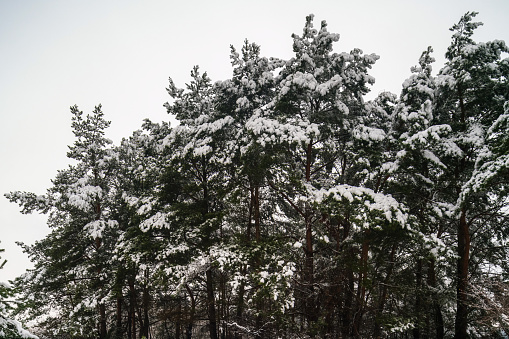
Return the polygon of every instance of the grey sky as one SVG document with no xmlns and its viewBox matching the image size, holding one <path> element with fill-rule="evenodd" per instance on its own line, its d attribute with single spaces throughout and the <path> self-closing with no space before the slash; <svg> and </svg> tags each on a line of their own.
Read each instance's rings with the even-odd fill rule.
<svg viewBox="0 0 509 339">
<path fill-rule="evenodd" d="M 116 143 L 139 128 L 144 117 L 157 122 L 170 119 L 162 105 L 169 99 L 165 89 L 170 75 L 180 88 L 189 80 L 189 73 L 193 65 L 198 65 L 214 80 L 223 80 L 230 77 L 229 44 L 240 48 L 245 38 L 260 45 L 263 56 L 289 58 L 292 53 L 292 33 L 300 34 L 307 14 L 315 13 L 315 26 L 327 19 L 329 31 L 341 34 L 340 40 L 335 46 L 335 51 L 349 51 L 355 47 L 381 56 L 371 73 L 377 81 L 372 94 L 387 90 L 398 94 L 402 83 L 410 73 L 409 68 L 416 64 L 421 52 L 431 45 L 435 51 L 435 72 L 442 66 L 444 53 L 450 41 L 449 28 L 467 11 L 480 11 L 476 19 L 485 23 L 474 37 L 478 42 L 499 39 L 509 42 L 509 0 L 466 1 L 462 0 L 398 0 L 389 1 L 373 0 L 359 1 L 329 0 L 297 1 L 293 0 L 221 1 L 104 1 L 50 0 L 30 1 L 0 0 L 0 194 L 19 189 L 43 194 L 58 170 L 67 167 L 66 148 L 74 141 L 70 126 L 69 106 L 76 104 L 87 114 L 100 102 L 107 119 L 113 121 L 107 135 Z M 0 199 L 0 248 L 7 249 L 3 256 L 8 262 L 0 274 L 0 282 L 21 274 L 29 265 L 28 259 L 13 242 L 22 241 L 30 244 L 46 235 L 45 218 L 37 215 L 21 215 L 17 206 L 9 203 L 2 195 Z"/>
</svg>

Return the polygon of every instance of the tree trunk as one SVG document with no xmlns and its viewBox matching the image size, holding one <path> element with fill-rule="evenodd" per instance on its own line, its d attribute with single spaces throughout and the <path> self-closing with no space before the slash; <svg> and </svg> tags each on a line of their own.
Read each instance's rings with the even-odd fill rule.
<svg viewBox="0 0 509 339">
<path fill-rule="evenodd" d="M 136 339 L 136 294 L 133 280 L 130 280 L 129 282 L 130 296 L 129 315 L 128 334 L 128 338 L 131 339 Z"/>
<path fill-rule="evenodd" d="M 239 287 L 238 298 L 236 314 L 236 322 L 241 326 L 243 326 L 243 320 L 244 300 L 244 296 L 245 290 L 244 281 L 242 280 Z M 239 338 L 242 337 L 238 335 L 236 330 L 235 334 L 235 338 Z M 247 271 L 243 269 L 243 275 L 245 275 Z"/>
<path fill-rule="evenodd" d="M 310 217 L 306 217 L 306 240 L 305 263 L 305 282 L 307 289 L 308 296 L 306 296 L 306 314 L 309 322 L 312 323 L 316 321 L 318 317 L 316 310 L 314 291 L 314 255 L 313 250 L 312 227 Z M 305 213 L 308 214 L 309 212 Z"/>
<path fill-rule="evenodd" d="M 352 314 L 354 283 L 354 276 L 353 271 L 351 266 L 354 261 L 355 256 L 353 248 L 349 247 L 345 250 L 344 261 L 346 264 L 345 271 L 345 275 L 343 279 L 343 289 L 344 293 L 343 295 L 344 301 L 342 310 L 341 323 L 341 330 L 342 338 L 348 338 L 352 330 L 352 326 L 353 322 Z M 347 216 L 343 225 L 343 240 L 349 237 L 350 231 L 350 224 Z"/>
<path fill-rule="evenodd" d="M 178 299 L 177 310 L 177 314 L 175 322 L 175 339 L 179 339 L 181 338 L 182 328 L 182 322 L 183 318 L 182 311 L 182 298 L 180 298 Z"/>
<path fill-rule="evenodd" d="M 381 290 L 381 294 L 378 302 L 378 306 L 375 312 L 375 325 L 374 338 L 382 338 L 382 330 L 381 326 L 379 322 L 379 318 L 383 313 L 383 312 L 387 298 L 388 292 L 388 284 L 392 274 L 394 268 L 396 252 L 397 248 L 397 244 L 393 244 L 389 258 L 389 266 L 387 269 L 387 273 L 382 285 Z"/>
<path fill-rule="evenodd" d="M 210 267 L 206 272 L 206 283 L 208 311 L 209 325 L 210 339 L 218 339 L 217 328 L 216 313 L 213 284 L 212 270 Z"/>
<path fill-rule="evenodd" d="M 432 297 L 432 302 L 433 306 L 432 308 L 435 331 L 436 339 L 443 339 L 445 334 L 444 327 L 444 322 L 438 297 L 434 291 Z M 428 276 L 428 285 L 435 289 L 436 287 L 436 279 L 435 264 L 435 260 L 433 259 L 429 261 Z M 436 237 L 440 237 L 441 232 L 439 231 Z M 428 332 L 432 333 L 430 328 Z"/>
<path fill-rule="evenodd" d="M 123 301 L 122 296 L 118 296 L 116 300 L 116 326 L 115 335 L 117 339 L 122 339 L 123 335 L 122 330 L 122 303 Z"/>
<path fill-rule="evenodd" d="M 413 330 L 413 339 L 420 339 L 421 331 L 421 327 L 420 322 L 422 318 L 421 318 L 422 296 L 421 298 L 422 282 L 422 258 L 417 260 L 416 283 L 416 294 L 415 307 L 415 311 L 417 322 L 416 326 Z"/>
<path fill-rule="evenodd" d="M 260 210 L 259 189 L 259 185 L 256 184 L 254 188 L 254 212 L 255 232 L 255 237 L 256 241 L 259 241 L 261 236 L 260 225 Z"/>
<path fill-rule="evenodd" d="M 107 334 L 106 317 L 106 309 L 104 304 L 102 302 L 100 305 L 99 303 L 100 322 L 100 338 L 103 339 L 107 338 Z"/>
<path fill-rule="evenodd" d="M 360 331 L 362 320 L 364 313 L 364 306 L 366 291 L 366 283 L 368 267 L 367 262 L 368 260 L 369 244 L 367 239 L 363 239 L 360 262 L 360 268 L 358 284 L 357 295 L 357 305 L 356 310 L 353 321 L 353 336 L 360 336 Z M 366 236 L 369 235 L 369 230 L 366 230 Z"/>
<path fill-rule="evenodd" d="M 194 323 L 195 311 L 196 304 L 194 296 L 191 289 L 190 288 L 186 283 L 185 287 L 189 294 L 191 301 L 191 308 L 189 316 L 188 323 L 186 330 L 186 335 L 187 339 L 191 339 L 192 337 L 192 331 Z"/>
<path fill-rule="evenodd" d="M 305 258 L 305 282 L 307 286 L 307 290 L 308 296 L 306 296 L 306 315 L 310 324 L 314 323 L 318 320 L 318 316 L 316 306 L 314 292 L 314 254 L 313 245 L 312 222 L 312 212 L 310 204 L 306 202 L 305 212 L 306 239 Z M 311 182 L 312 151 L 312 139 L 307 146 L 306 151 L 306 155 L 305 178 L 307 183 Z"/>
<path fill-rule="evenodd" d="M 466 212 L 464 208 L 462 208 L 458 229 L 458 255 L 457 278 L 457 306 L 455 324 L 455 338 L 458 339 L 468 338 L 467 332 L 468 322 L 468 274 L 469 264 L 470 242 L 470 237 L 468 224 L 466 220 Z"/>
<path fill-rule="evenodd" d="M 144 336 L 149 339 L 149 330 L 150 326 L 149 319 L 149 314 L 148 316 L 150 297 L 149 292 L 147 287 L 145 286 L 143 290 L 143 316 L 144 322 L 143 320 L 142 336 Z"/>
</svg>

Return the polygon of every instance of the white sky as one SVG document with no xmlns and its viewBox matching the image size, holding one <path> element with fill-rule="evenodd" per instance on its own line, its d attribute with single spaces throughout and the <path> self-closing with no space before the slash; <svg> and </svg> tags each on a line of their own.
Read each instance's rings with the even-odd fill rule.
<svg viewBox="0 0 509 339">
<path fill-rule="evenodd" d="M 421 52 L 431 45 L 435 51 L 435 72 L 443 65 L 445 51 L 450 41 L 450 28 L 466 11 L 479 11 L 476 21 L 484 22 L 474 37 L 475 41 L 504 40 L 509 43 L 509 0 L 366 0 L 362 1 L 344 0 L 254 0 L 113 1 L 44 0 L 34 1 L 0 0 L 0 248 L 6 248 L 1 258 L 9 260 L 0 274 L 0 281 L 5 281 L 23 273 L 31 264 L 14 241 L 20 241 L 30 244 L 46 235 L 45 217 L 37 215 L 20 215 L 18 206 L 8 202 L 2 195 L 8 191 L 21 190 L 43 194 L 59 169 L 67 167 L 67 146 L 73 143 L 69 106 L 76 104 L 86 113 L 90 113 L 95 105 L 102 103 L 106 118 L 113 122 L 106 135 L 116 143 L 140 127 L 144 117 L 157 122 L 170 119 L 162 105 L 170 99 L 165 90 L 170 75 L 179 87 L 185 87 L 192 65 L 199 65 L 214 81 L 227 79 L 231 74 L 229 51 L 230 43 L 240 49 L 245 38 L 260 45 L 262 56 L 288 58 L 292 55 L 292 33 L 301 34 L 306 14 L 315 13 L 315 26 L 319 26 L 321 20 L 327 20 L 329 31 L 340 34 L 340 40 L 335 46 L 335 52 L 349 51 L 355 47 L 381 56 L 371 73 L 376 79 L 373 95 L 385 89 L 399 94 L 403 81 L 410 75 L 409 68 L 416 64 Z"/>
</svg>

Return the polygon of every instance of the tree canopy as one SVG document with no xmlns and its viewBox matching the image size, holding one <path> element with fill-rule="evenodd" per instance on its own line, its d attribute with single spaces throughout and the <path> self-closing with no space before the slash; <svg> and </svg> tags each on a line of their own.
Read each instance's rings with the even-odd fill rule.
<svg viewBox="0 0 509 339">
<path fill-rule="evenodd" d="M 425 337 L 448 338 L 507 337 L 509 330 L 509 227 L 509 67 L 508 48 L 503 41 L 474 42 L 475 12 L 467 12 L 451 29 L 453 34 L 443 67 L 433 75 L 433 48 L 425 49 L 397 94 L 383 92 L 370 101 L 365 98 L 375 80 L 369 73 L 379 57 L 356 48 L 348 52 L 334 52 L 339 35 L 328 31 L 325 20 L 315 29 L 313 14 L 306 17 L 303 33 L 292 35 L 294 56 L 287 60 L 263 57 L 260 46 L 246 40 L 240 51 L 231 45 L 232 78 L 214 82 L 196 65 L 191 71 L 191 81 L 181 89 L 169 78 L 167 111 L 180 122 L 176 126 L 148 121 L 117 147 L 105 137 L 108 124 L 100 104 L 87 116 L 74 105 L 70 110 L 75 141 L 67 155 L 74 163 L 58 173 L 46 193 L 8 192 L 6 198 L 20 205 L 22 213 L 47 213 L 51 232 L 33 245 L 21 245 L 35 266 L 13 282 L 19 301 L 12 315 L 32 323 L 32 332 L 43 338 L 298 338 Z M 0 285 L 0 338 L 20 324 L 3 317 L 7 286 Z"/>
</svg>

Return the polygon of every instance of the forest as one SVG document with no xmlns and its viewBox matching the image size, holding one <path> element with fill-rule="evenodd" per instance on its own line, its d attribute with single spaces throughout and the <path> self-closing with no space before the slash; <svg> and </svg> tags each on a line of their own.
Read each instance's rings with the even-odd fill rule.
<svg viewBox="0 0 509 339">
<path fill-rule="evenodd" d="M 504 41 L 474 42 L 472 35 L 482 23 L 474 21 L 477 12 L 468 12 L 450 29 L 452 34 L 445 61 L 437 73 L 433 73 L 433 48 L 426 48 L 403 82 L 400 95 L 384 91 L 371 100 L 365 99 L 375 79 L 368 73 L 379 57 L 356 48 L 348 53 L 332 51 L 340 35 L 328 32 L 325 20 L 315 27 L 313 14 L 306 18 L 302 34 L 292 34 L 294 56 L 287 60 L 261 56 L 260 46 L 246 40 L 240 51 L 231 45 L 232 78 L 214 82 L 195 65 L 189 82 L 181 89 L 169 78 L 167 112 L 178 120 L 178 124 L 145 120 L 141 128 L 115 146 L 104 134 L 110 124 L 99 105 L 87 115 L 76 106 L 70 107 L 74 141 L 67 154 L 71 165 L 59 171 L 45 194 L 18 191 L 5 193 L 6 198 L 20 206 L 21 212 L 47 214 L 50 234 L 31 245 L 19 244 L 35 266 L 13 282 L 0 284 L 0 338 L 126 338 L 130 339 L 169 338 L 253 339 L 274 338 L 507 338 L 509 331 L 509 50 Z"/>
</svg>

